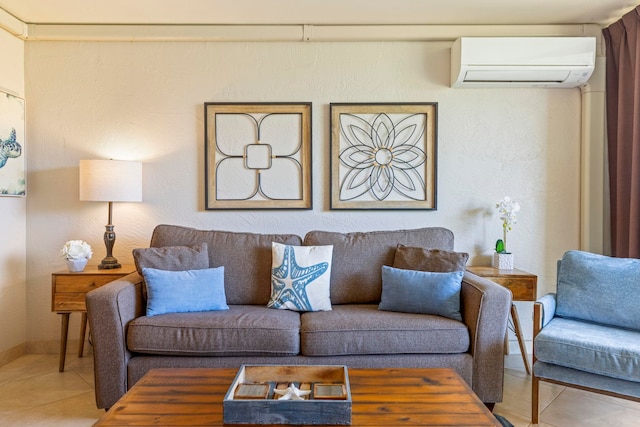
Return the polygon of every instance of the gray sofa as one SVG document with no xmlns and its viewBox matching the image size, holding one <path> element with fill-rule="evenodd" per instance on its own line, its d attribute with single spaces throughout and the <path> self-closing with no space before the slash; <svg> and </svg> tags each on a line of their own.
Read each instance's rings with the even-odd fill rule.
<svg viewBox="0 0 640 427">
<path fill-rule="evenodd" d="M 454 233 L 444 228 L 346 233 L 311 231 L 303 239 L 296 235 L 240 233 L 221 231 L 206 231 L 171 225 L 158 225 L 153 233 L 150 247 L 156 248 L 207 244 L 210 267 L 224 266 L 224 287 L 230 310 L 145 316 L 145 300 L 142 277 L 136 272 L 87 294 L 88 317 L 93 336 L 96 400 L 98 408 L 109 408 L 150 369 L 174 367 L 238 367 L 243 364 L 336 364 L 351 367 L 448 367 L 456 370 L 486 404 L 502 401 L 504 342 L 511 299 L 511 292 L 496 284 L 466 271 L 460 293 L 462 322 L 439 316 L 377 310 L 382 290 L 381 271 L 383 265 L 392 266 L 397 245 L 453 251 Z M 270 296 L 271 252 L 272 242 L 294 245 L 333 245 L 330 295 L 333 310 L 304 313 L 266 308 Z"/>
</svg>

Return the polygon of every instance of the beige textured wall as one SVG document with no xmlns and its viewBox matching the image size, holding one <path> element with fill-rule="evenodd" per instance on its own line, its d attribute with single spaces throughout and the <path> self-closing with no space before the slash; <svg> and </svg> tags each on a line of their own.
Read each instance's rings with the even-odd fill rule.
<svg viewBox="0 0 640 427">
<path fill-rule="evenodd" d="M 26 203 L 25 197 L 0 197 L 0 219 L 1 225 L 0 238 L 0 364 L 22 352 L 27 335 L 26 316 Z M 0 66 L 0 90 L 24 98 L 24 42 L 0 29 L 0 52 L 2 56 L 2 66 Z M 25 156 L 29 147 L 25 147 Z"/>
<path fill-rule="evenodd" d="M 26 42 L 26 69 L 30 146 L 28 215 L 27 220 L 29 341 L 33 351 L 56 351 L 60 322 L 50 311 L 50 273 L 65 267 L 57 252 L 66 239 L 86 239 L 96 250 L 95 264 L 105 255 L 102 240 L 107 211 L 106 204 L 78 201 L 78 160 L 90 158 L 134 159 L 144 161 L 143 203 L 115 205 L 114 220 L 118 237 L 114 255 L 121 261 L 131 261 L 131 248 L 147 246 L 155 224 L 164 223 L 238 231 L 304 233 L 313 229 L 348 231 L 443 226 L 455 231 L 457 250 L 470 252 L 472 263 L 488 263 L 495 240 L 501 236 L 501 226 L 493 207 L 497 200 L 508 194 L 523 205 L 519 222 L 509 237 L 517 267 L 540 275 L 540 294 L 553 288 L 556 258 L 579 244 L 579 184 L 581 95 L 579 90 L 521 89 L 449 89 L 449 42 L 231 43 L 194 42 Z M 313 211 L 204 211 L 204 137 L 203 102 L 313 102 Z M 329 102 L 415 102 L 438 101 L 438 211 L 329 211 Z"/>
</svg>

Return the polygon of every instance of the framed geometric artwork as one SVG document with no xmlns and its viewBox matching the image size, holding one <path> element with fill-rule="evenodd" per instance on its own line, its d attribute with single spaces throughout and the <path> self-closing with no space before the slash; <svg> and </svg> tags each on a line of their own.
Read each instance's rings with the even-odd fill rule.
<svg viewBox="0 0 640 427">
<path fill-rule="evenodd" d="M 345 104 L 331 103 L 330 108 L 331 152 L 331 209 L 409 209 L 436 210 L 437 170 L 437 103 L 384 104 Z"/>
<path fill-rule="evenodd" d="M 205 206 L 207 210 L 223 209 L 312 209 L 311 158 L 311 103 L 205 103 Z"/>
<path fill-rule="evenodd" d="M 25 109 L 24 100 L 13 95 L 0 91 L 0 196 L 25 196 L 26 192 L 25 177 L 25 157 L 24 153 L 25 141 Z"/>
</svg>

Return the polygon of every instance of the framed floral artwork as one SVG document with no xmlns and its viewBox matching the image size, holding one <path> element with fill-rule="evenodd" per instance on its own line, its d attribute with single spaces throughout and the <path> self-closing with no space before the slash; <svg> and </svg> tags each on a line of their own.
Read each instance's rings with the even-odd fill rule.
<svg viewBox="0 0 640 427">
<path fill-rule="evenodd" d="M 26 192 L 25 177 L 25 157 L 24 153 L 25 141 L 25 107 L 24 100 L 8 93 L 0 91 L 0 196 L 25 196 Z"/>
<path fill-rule="evenodd" d="M 331 209 L 413 209 L 436 210 L 437 170 L 437 103 L 383 104 L 349 104 L 331 103 L 330 108 L 331 152 Z"/>
<path fill-rule="evenodd" d="M 257 103 L 253 104 L 235 103 L 205 103 L 205 204 L 207 209 L 312 209 L 311 188 L 311 103 Z"/>
</svg>

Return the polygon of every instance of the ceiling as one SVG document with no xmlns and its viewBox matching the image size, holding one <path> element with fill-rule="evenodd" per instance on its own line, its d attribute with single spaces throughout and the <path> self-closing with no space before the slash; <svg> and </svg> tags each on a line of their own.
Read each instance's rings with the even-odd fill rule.
<svg viewBox="0 0 640 427">
<path fill-rule="evenodd" d="M 0 0 L 0 7 L 23 22 L 30 24 L 295 24 L 330 25 L 409 24 L 424 25 L 495 25 L 594 24 L 607 25 L 619 18 L 638 4 L 638 0 L 54 0 Z"/>
</svg>

